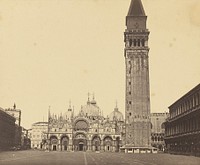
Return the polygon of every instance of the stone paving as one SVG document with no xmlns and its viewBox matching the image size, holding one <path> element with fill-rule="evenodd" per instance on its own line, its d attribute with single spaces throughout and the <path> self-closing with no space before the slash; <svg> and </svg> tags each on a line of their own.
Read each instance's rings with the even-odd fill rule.
<svg viewBox="0 0 200 165">
<path fill-rule="evenodd" d="M 200 158 L 198 157 L 191 156 L 173 155 L 160 153 L 158 154 L 135 154 L 113 153 L 109 153 L 103 152 L 105 153 L 85 152 L 49 152 L 33 150 L 29 150 L 27 151 L 18 151 L 0 152 L 0 165 L 58 165 L 113 165 L 200 165 Z"/>
</svg>

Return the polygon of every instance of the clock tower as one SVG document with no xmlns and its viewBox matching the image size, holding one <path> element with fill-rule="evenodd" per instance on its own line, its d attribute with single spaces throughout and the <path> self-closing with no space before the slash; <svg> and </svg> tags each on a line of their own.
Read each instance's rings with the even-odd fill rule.
<svg viewBox="0 0 200 165">
<path fill-rule="evenodd" d="M 133 153 L 134 152 L 144 152 L 150 151 L 150 145 L 151 147 L 150 138 L 151 134 L 150 121 L 150 104 L 149 69 L 149 60 L 148 51 L 149 53 L 148 40 L 149 32 L 146 27 L 146 23 L 147 17 L 144 10 L 141 0 L 131 0 L 130 8 L 126 17 L 126 29 L 124 33 L 124 37 L 125 47 L 124 51 L 126 70 L 126 82 L 125 118 L 126 122 L 125 149 L 126 152 L 131 149 Z"/>
</svg>

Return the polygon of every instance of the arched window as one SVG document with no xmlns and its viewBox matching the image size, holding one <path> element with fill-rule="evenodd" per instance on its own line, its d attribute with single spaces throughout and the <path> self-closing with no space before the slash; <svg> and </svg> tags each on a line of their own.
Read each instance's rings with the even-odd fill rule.
<svg viewBox="0 0 200 165">
<path fill-rule="evenodd" d="M 134 39 L 134 46 L 138 45 L 136 43 L 136 39 Z"/>
<path fill-rule="evenodd" d="M 152 122 L 151 124 L 150 122 L 151 126 L 151 130 L 153 127 Z"/>
<path fill-rule="evenodd" d="M 140 39 L 138 39 L 138 42 L 137 40 L 138 43 L 139 48 L 140 46 Z"/>
<path fill-rule="evenodd" d="M 132 44 L 132 39 L 129 39 L 129 45 L 131 48 Z"/>
<path fill-rule="evenodd" d="M 75 123 L 75 128 L 73 129 L 77 130 L 81 130 L 88 131 L 88 126 L 87 122 L 83 120 L 80 120 Z"/>
<path fill-rule="evenodd" d="M 142 45 L 144 48 L 145 44 L 145 39 L 142 39 Z"/>
<path fill-rule="evenodd" d="M 196 105 L 199 105 L 200 103 L 200 99 L 199 94 L 197 94 L 196 103 Z"/>
</svg>

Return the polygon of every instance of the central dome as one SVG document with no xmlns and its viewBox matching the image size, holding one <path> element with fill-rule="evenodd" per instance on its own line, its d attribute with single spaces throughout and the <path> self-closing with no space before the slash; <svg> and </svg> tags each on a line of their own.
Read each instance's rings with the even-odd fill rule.
<svg viewBox="0 0 200 165">
<path fill-rule="evenodd" d="M 87 105 L 81 107 L 81 109 L 82 113 L 86 116 L 92 116 L 90 117 L 100 116 L 100 111 L 99 107 L 98 107 L 96 102 L 94 98 L 94 96 L 92 101 L 88 100 L 90 99 L 88 97 Z"/>
<path fill-rule="evenodd" d="M 97 106 L 93 104 L 88 104 L 82 107 L 82 111 L 84 112 L 85 116 L 99 116 L 100 115 L 99 111 L 100 111 L 98 106 Z"/>
</svg>

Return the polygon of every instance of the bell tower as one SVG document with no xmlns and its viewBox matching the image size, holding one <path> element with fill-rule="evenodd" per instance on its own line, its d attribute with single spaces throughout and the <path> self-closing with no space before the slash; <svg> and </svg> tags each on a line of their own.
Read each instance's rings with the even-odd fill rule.
<svg viewBox="0 0 200 165">
<path fill-rule="evenodd" d="M 149 52 L 148 41 L 149 32 L 146 27 L 146 23 L 147 17 L 144 10 L 141 0 L 131 0 L 130 8 L 126 17 L 126 28 L 124 33 L 124 37 L 125 47 L 124 51 L 126 70 L 126 90 L 125 116 L 126 124 L 125 147 L 136 149 L 138 153 L 142 149 L 146 148 L 147 150 L 151 146 L 150 139 L 151 132 L 150 123 L 150 104 L 149 69 L 149 62 L 148 57 L 149 59 L 148 52 Z"/>
</svg>

